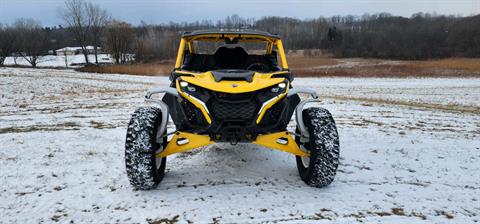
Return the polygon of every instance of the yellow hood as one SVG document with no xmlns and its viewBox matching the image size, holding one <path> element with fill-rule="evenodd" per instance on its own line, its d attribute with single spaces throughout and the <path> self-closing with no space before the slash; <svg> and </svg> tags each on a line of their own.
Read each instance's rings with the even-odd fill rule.
<svg viewBox="0 0 480 224">
<path fill-rule="evenodd" d="M 260 73 L 256 72 L 253 76 L 252 82 L 242 81 L 236 81 L 224 80 L 216 82 L 213 75 L 210 71 L 202 73 L 196 73 L 180 71 L 177 71 L 177 73 L 188 75 L 193 75 L 191 76 L 182 76 L 182 80 L 187 82 L 213 91 L 229 93 L 240 93 L 256 91 L 279 83 L 284 81 L 286 78 L 271 78 L 272 75 L 284 73 L 286 72 L 264 73 Z"/>
</svg>

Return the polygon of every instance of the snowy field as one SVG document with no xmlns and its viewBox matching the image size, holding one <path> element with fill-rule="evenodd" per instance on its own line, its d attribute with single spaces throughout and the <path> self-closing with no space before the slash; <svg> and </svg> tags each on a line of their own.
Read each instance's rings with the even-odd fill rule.
<svg viewBox="0 0 480 224">
<path fill-rule="evenodd" d="M 38 62 L 37 67 L 66 67 L 66 64 L 68 64 L 68 67 L 78 67 L 77 63 L 78 64 L 85 63 L 84 55 L 80 54 L 76 55 L 59 56 L 55 55 L 47 55 L 39 58 Z M 6 57 L 4 64 L 7 65 L 11 65 L 32 66 L 28 61 L 21 57 L 13 58 L 15 57 Z M 97 57 L 99 63 L 113 63 L 113 61 L 108 54 L 99 54 Z M 89 55 L 88 57 L 90 62 L 95 62 L 95 55 Z M 16 59 L 16 64 L 15 62 Z"/>
<path fill-rule="evenodd" d="M 177 223 L 329 223 L 474 223 L 480 221 L 480 78 L 424 78 L 414 79 L 336 78 L 296 79 L 293 85 L 314 87 L 323 98 L 322 105 L 331 111 L 337 121 L 341 142 L 341 162 L 336 179 L 329 187 L 321 189 L 308 187 L 299 179 L 293 155 L 248 144 L 237 145 L 219 144 L 167 158 L 166 177 L 155 191 L 134 191 L 129 184 L 125 172 L 123 155 L 126 127 L 130 115 L 136 107 L 143 105 L 143 95 L 148 88 L 168 85 L 167 77 L 150 77 L 80 73 L 68 70 L 0 68 L 0 181 L 0 223 Z"/>
</svg>

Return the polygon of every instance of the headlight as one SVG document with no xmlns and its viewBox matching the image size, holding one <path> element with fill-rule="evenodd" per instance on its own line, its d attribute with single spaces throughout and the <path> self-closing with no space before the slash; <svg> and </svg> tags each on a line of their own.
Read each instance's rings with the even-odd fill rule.
<svg viewBox="0 0 480 224">
<path fill-rule="evenodd" d="M 196 88 L 194 85 L 191 85 L 187 82 L 182 80 L 178 82 L 180 83 L 179 84 L 182 90 L 182 91 L 187 92 L 196 92 L 197 89 Z"/>
<path fill-rule="evenodd" d="M 273 93 L 275 93 L 284 92 L 286 87 L 287 87 L 287 83 L 285 82 L 281 82 L 283 83 L 280 83 L 276 86 L 273 87 L 269 90 Z"/>
<path fill-rule="evenodd" d="M 183 87 L 187 87 L 188 86 L 188 82 L 182 81 L 180 81 L 180 86 Z"/>
<path fill-rule="evenodd" d="M 181 79 L 179 79 L 178 82 L 179 87 L 182 97 L 183 98 L 184 98 L 192 103 L 201 110 L 204 116 L 208 123 L 211 123 L 211 120 L 209 116 L 210 113 L 207 107 L 204 102 L 208 101 L 208 93 L 204 92 L 206 91 L 200 87 L 196 86 Z"/>
<path fill-rule="evenodd" d="M 260 101 L 262 102 L 262 106 L 258 112 L 256 123 L 259 124 L 268 109 L 270 108 L 280 100 L 287 94 L 288 88 L 288 81 L 286 80 L 274 86 L 273 86 L 266 89 L 258 96 Z"/>
<path fill-rule="evenodd" d="M 207 100 L 208 98 L 208 93 L 202 88 L 186 81 L 180 79 L 178 83 L 180 90 L 181 91 L 186 94 L 193 96 L 201 100 Z"/>
</svg>

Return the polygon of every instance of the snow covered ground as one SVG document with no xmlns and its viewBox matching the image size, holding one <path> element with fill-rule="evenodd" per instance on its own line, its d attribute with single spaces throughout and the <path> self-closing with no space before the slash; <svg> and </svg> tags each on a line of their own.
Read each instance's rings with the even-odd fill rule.
<svg viewBox="0 0 480 224">
<path fill-rule="evenodd" d="M 78 67 L 77 64 L 85 63 L 84 55 L 80 54 L 78 55 L 59 56 L 55 55 L 47 55 L 39 58 L 37 67 L 66 67 L 66 61 L 69 67 Z M 99 54 L 98 59 L 99 63 L 113 63 L 113 61 L 108 54 Z M 27 66 L 31 66 L 28 61 L 21 57 L 16 57 L 16 65 Z M 15 65 L 15 57 L 6 57 L 4 64 L 7 65 Z M 89 55 L 89 62 L 95 62 L 95 55 Z"/>
<path fill-rule="evenodd" d="M 293 85 L 315 87 L 323 98 L 322 105 L 331 111 L 337 122 L 341 140 L 341 163 L 338 174 L 332 185 L 322 189 L 308 187 L 299 179 L 293 155 L 248 144 L 237 145 L 217 144 L 195 151 L 168 157 L 166 177 L 155 191 L 134 191 L 129 184 L 125 173 L 123 156 L 126 126 L 131 112 L 137 107 L 143 105 L 143 94 L 150 87 L 169 84 L 167 77 L 152 77 L 80 73 L 68 70 L 0 68 L 0 213 L 0 223 L 117 223 L 143 223 L 147 222 L 168 223 L 328 223 L 472 223 L 480 221 L 480 78 L 381 79 L 371 78 L 297 78 Z"/>
</svg>

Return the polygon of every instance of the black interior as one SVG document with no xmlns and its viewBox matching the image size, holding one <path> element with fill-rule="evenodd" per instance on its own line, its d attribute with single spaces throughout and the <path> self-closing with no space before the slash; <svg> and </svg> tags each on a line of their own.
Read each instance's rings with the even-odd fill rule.
<svg viewBox="0 0 480 224">
<path fill-rule="evenodd" d="M 239 70 L 246 70 L 248 69 L 256 71 L 262 70 L 261 72 L 279 71 L 280 69 L 277 62 L 276 52 L 274 51 L 269 55 L 249 55 L 243 47 L 227 48 L 225 45 L 217 49 L 213 55 L 207 54 L 192 54 L 188 51 L 185 51 L 184 58 L 184 63 L 181 69 L 191 71 L 204 72 L 214 70 L 234 69 Z M 254 64 L 262 64 L 266 66 L 257 66 Z"/>
</svg>

